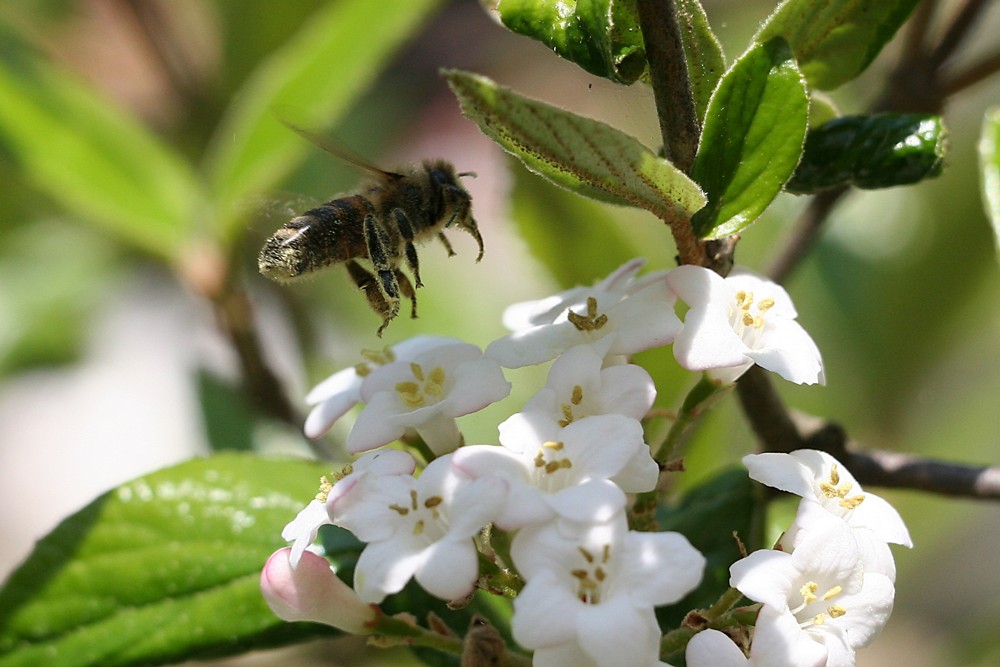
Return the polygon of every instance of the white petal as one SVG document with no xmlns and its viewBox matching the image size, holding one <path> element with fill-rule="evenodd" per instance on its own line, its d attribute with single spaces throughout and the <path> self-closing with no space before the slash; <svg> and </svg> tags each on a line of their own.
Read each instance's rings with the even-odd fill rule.
<svg viewBox="0 0 1000 667">
<path fill-rule="evenodd" d="M 790 320 L 781 320 L 773 317 L 768 319 L 768 323 L 761 338 L 761 347 L 747 352 L 748 356 L 761 366 L 780 375 L 787 380 L 800 384 L 825 384 L 825 376 L 820 352 L 810 336 L 797 322 Z"/>
<path fill-rule="evenodd" d="M 769 452 L 744 456 L 742 462 L 749 472 L 749 478 L 771 487 L 803 497 L 816 498 L 815 489 L 816 476 L 814 472 L 804 465 L 801 459 L 793 455 Z"/>
<path fill-rule="evenodd" d="M 582 523 L 595 522 L 602 523 L 610 520 L 624 509 L 627 499 L 622 490 L 610 480 L 596 479 L 565 489 L 557 493 L 546 495 L 547 502 L 560 517 Z"/>
<path fill-rule="evenodd" d="M 675 297 L 664 280 L 660 280 L 623 300 L 608 310 L 606 314 L 616 329 L 616 337 L 609 352 L 613 354 L 630 354 L 667 345 L 674 341 L 681 328 L 681 323 L 674 310 Z"/>
<path fill-rule="evenodd" d="M 437 413 L 431 413 L 429 418 L 413 425 L 417 433 L 424 441 L 434 454 L 438 456 L 454 451 L 461 444 L 462 438 L 461 433 L 454 418 Z"/>
<path fill-rule="evenodd" d="M 752 600 L 763 603 L 780 610 L 787 607 L 787 594 L 796 584 L 800 575 L 793 563 L 791 554 L 772 550 L 759 550 L 730 565 L 730 584 Z"/>
<path fill-rule="evenodd" d="M 863 527 L 871 530 L 884 540 L 888 542 L 912 548 L 913 544 L 907 528 L 897 510 L 883 498 L 869 492 L 865 492 L 863 502 L 850 515 L 847 520 L 852 527 Z"/>
<path fill-rule="evenodd" d="M 422 563 L 415 572 L 416 581 L 429 593 L 443 600 L 456 600 L 467 596 L 474 588 L 478 573 L 477 553 L 471 538 L 463 541 L 441 540 L 431 545 L 425 553 Z"/>
<path fill-rule="evenodd" d="M 292 568 L 296 567 L 305 549 L 313 543 L 321 526 L 330 525 L 331 521 L 324 503 L 314 499 L 284 528 L 281 534 L 286 541 L 294 541 L 290 554 L 290 562 Z"/>
<path fill-rule="evenodd" d="M 884 627 L 892 611 L 895 591 L 892 582 L 884 575 L 874 572 L 865 572 L 863 588 L 859 593 L 838 598 L 838 603 L 849 611 L 836 620 L 838 626 L 844 629 L 847 635 L 847 642 L 853 648 L 861 648 L 871 643 Z"/>
<path fill-rule="evenodd" d="M 764 605 L 759 614 L 755 626 L 754 637 L 750 652 L 752 665 L 763 667 L 826 667 L 828 650 L 825 645 L 814 640 L 800 628 L 794 616 L 789 612 Z"/>
<path fill-rule="evenodd" d="M 411 578 L 424 559 L 424 554 L 415 541 L 387 540 L 369 543 L 362 552 L 358 560 L 355 571 L 355 589 L 362 601 L 379 604 L 387 595 L 399 592 Z"/>
<path fill-rule="evenodd" d="M 321 402 L 312 409 L 307 416 L 303 429 L 305 434 L 308 438 L 315 439 L 320 437 L 332 428 L 333 424 L 354 406 L 358 403 L 359 397 L 353 394 L 344 393 L 330 398 Z"/>
<path fill-rule="evenodd" d="M 742 651 L 728 636 L 718 630 L 708 629 L 696 634 L 688 643 L 686 650 L 686 660 L 688 667 L 745 667 L 750 663 Z"/>
<path fill-rule="evenodd" d="M 507 496 L 509 484 L 499 477 L 488 476 L 464 484 L 456 493 L 449 509 L 451 523 L 447 534 L 450 539 L 469 538 L 476 534 L 487 524 L 491 522 L 500 514 Z"/>
<path fill-rule="evenodd" d="M 571 640 L 575 641 L 577 629 L 577 616 L 582 604 L 558 578 L 550 572 L 541 572 L 538 576 L 530 579 L 514 600 L 514 612 L 511 622 L 511 628 L 514 639 L 520 645 L 530 649 L 536 649 L 556 646 Z"/>
<path fill-rule="evenodd" d="M 353 397 L 354 402 L 360 401 L 360 387 L 363 380 L 357 373 L 354 367 L 350 367 L 335 373 L 315 386 L 307 395 L 305 400 L 308 405 L 314 405 L 341 396 Z"/>
<path fill-rule="evenodd" d="M 660 471 L 659 466 L 653 458 L 648 445 L 644 444 L 626 463 L 625 467 L 616 475 L 610 478 L 627 493 L 641 493 L 654 489 L 658 481 Z"/>
<path fill-rule="evenodd" d="M 624 665 L 639 667 L 652 667 L 658 663 L 659 643 L 659 630 L 652 607 L 639 609 L 631 605 L 628 596 L 615 596 L 596 605 L 584 605 L 578 615 L 577 628 L 577 640 L 598 667 L 618 667 Z"/>
<path fill-rule="evenodd" d="M 374 395 L 359 415 L 347 439 L 346 446 L 347 451 L 351 453 L 365 452 L 395 441 L 405 434 L 406 427 L 393 422 L 388 417 L 399 415 L 399 403 L 398 396 L 393 392 L 385 391 Z"/>
<path fill-rule="evenodd" d="M 626 565 L 622 574 L 631 583 L 631 598 L 636 605 L 660 606 L 678 601 L 701 582 L 706 561 L 705 557 L 680 533 L 668 532 L 647 533 L 631 531 L 625 537 L 623 558 Z"/>
<path fill-rule="evenodd" d="M 606 368 L 600 373 L 601 385 L 600 400 L 603 405 L 608 407 L 610 411 L 637 419 L 642 419 L 652 406 L 656 396 L 655 386 L 648 372 L 642 367 L 632 364 L 626 364 Z"/>
<path fill-rule="evenodd" d="M 458 366 L 452 373 L 455 383 L 451 388 L 446 399 L 442 402 L 441 411 L 449 417 L 456 417 L 472 413 L 506 397 L 510 392 L 512 385 L 505 378 L 500 366 L 494 359 L 481 358 L 474 361 L 466 362 Z"/>
</svg>

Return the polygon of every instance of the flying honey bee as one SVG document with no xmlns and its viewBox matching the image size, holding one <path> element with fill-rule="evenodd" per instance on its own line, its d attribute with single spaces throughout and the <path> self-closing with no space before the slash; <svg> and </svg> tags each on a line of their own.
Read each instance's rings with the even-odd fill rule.
<svg viewBox="0 0 1000 667">
<path fill-rule="evenodd" d="M 259 271 L 265 276 L 280 283 L 289 283 L 332 265 L 343 263 L 352 281 L 365 294 L 369 307 L 384 319 L 377 332 L 379 336 L 398 313 L 401 293 L 411 300 L 411 317 L 417 317 L 415 288 L 422 287 L 415 244 L 436 237 L 451 256 L 456 254 L 442 230 L 454 226 L 466 231 L 476 240 L 479 250 L 477 262 L 483 257 L 483 242 L 471 209 L 471 196 L 459 181 L 460 177 L 474 175 L 469 172 L 457 173 L 451 164 L 442 160 L 432 160 L 394 172 L 385 171 L 360 161 L 305 130 L 289 125 L 291 129 L 335 156 L 368 172 L 371 178 L 360 186 L 356 193 L 334 199 L 293 218 L 274 233 L 265 243 L 258 256 Z M 404 260 L 414 279 L 414 284 L 400 268 Z"/>
</svg>

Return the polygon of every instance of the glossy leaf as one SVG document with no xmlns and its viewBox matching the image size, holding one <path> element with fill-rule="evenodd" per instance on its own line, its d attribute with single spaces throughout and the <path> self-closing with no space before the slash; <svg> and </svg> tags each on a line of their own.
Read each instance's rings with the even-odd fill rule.
<svg viewBox="0 0 1000 667">
<path fill-rule="evenodd" d="M 282 124 L 277 114 L 286 112 L 296 116 L 285 119 L 317 128 L 330 126 L 354 103 L 394 51 L 439 4 L 441 0 L 346 0 L 329 4 L 306 23 L 298 34 L 259 67 L 234 100 L 216 132 L 208 156 L 208 171 L 217 204 L 217 221 L 223 236 L 232 235 L 243 227 L 242 208 L 246 200 L 270 189 L 293 168 L 308 150 L 308 144 Z"/>
<path fill-rule="evenodd" d="M 991 220 L 998 249 L 1000 252 L 1000 107 L 993 107 L 987 113 L 984 120 L 979 146 L 980 164 L 982 175 L 982 189 L 987 212 Z"/>
<path fill-rule="evenodd" d="M 708 195 L 709 204 L 693 217 L 696 234 L 704 238 L 717 238 L 738 232 L 754 221 L 770 203 L 793 172 L 800 158 L 808 120 L 808 99 L 805 85 L 787 46 L 781 39 L 754 47 L 732 65 L 723 77 L 710 102 L 699 148 L 691 174 Z"/>
<path fill-rule="evenodd" d="M 754 523 L 755 501 L 753 484 L 742 467 L 726 468 L 703 483 L 690 490 L 677 505 L 660 507 L 657 516 L 660 530 L 681 532 L 706 558 L 706 568 L 701 584 L 678 604 L 656 610 L 663 627 L 677 627 L 691 609 L 709 607 L 729 586 L 729 566 L 741 557 L 739 545 L 733 537 L 736 533 L 746 544 L 754 545 Z"/>
<path fill-rule="evenodd" d="M 325 465 L 297 460 L 268 460 L 231 454 L 193 461 L 132 481 L 104 495 L 66 520 L 44 538 L 0 590 L 0 667 L 85 667 L 165 664 L 189 658 L 240 653 L 255 647 L 273 646 L 333 631 L 313 624 L 288 624 L 278 619 L 264 603 L 259 590 L 259 573 L 268 556 L 283 545 L 280 529 L 305 505 L 320 475 L 329 471 Z"/>
<path fill-rule="evenodd" d="M 704 10 L 699 0 L 678 0 L 675 4 L 687 68 L 698 118 L 703 121 L 712 94 L 726 68 L 725 57 L 721 46 L 710 26 Z"/>
<path fill-rule="evenodd" d="M 864 71 L 907 19 L 919 0 L 829 0 L 822 2 L 811 0 L 785 0 L 767 20 L 756 37 L 756 41 L 764 42 L 776 37 L 784 38 L 789 44 L 810 87 L 819 90 L 831 90 L 855 78 Z"/>
<path fill-rule="evenodd" d="M 540 41 L 560 56 L 578 65 L 590 73 L 624 84 L 632 84 L 642 75 L 646 67 L 645 52 L 634 0 L 500 0 L 496 10 L 503 24 L 513 31 Z"/>
<path fill-rule="evenodd" d="M 830 121 L 808 132 L 802 159 L 795 173 L 784 188 L 795 193 L 811 193 L 834 186 L 851 185 L 865 189 L 884 188 L 915 183 L 938 175 L 942 171 L 946 142 L 946 131 L 939 116 L 927 114 L 886 114 L 868 116 L 846 116 Z"/>
<path fill-rule="evenodd" d="M 524 163 L 526 167 L 556 184 L 588 197 L 619 205 L 630 205 L 649 210 L 664 219 L 686 218 L 705 204 L 704 196 L 698 186 L 669 162 L 657 156 L 632 137 L 603 123 L 524 97 L 481 76 L 452 70 L 444 73 L 459 100 L 465 115 L 477 123 L 483 132 Z"/>
<path fill-rule="evenodd" d="M 204 199 L 189 165 L 164 142 L 152 134 L 141 122 L 67 73 L 50 64 L 4 29 L 0 31 L 0 139 L 38 188 L 65 207 L 71 214 L 112 234 L 117 240 L 166 259 L 175 257 L 194 222 L 194 213 Z"/>
</svg>

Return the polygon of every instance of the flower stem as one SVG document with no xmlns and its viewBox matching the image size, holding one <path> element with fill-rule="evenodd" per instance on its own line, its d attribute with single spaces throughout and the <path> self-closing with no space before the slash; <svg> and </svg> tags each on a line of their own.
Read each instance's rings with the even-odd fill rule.
<svg viewBox="0 0 1000 667">
<path fill-rule="evenodd" d="M 660 445 L 653 458 L 662 466 L 667 462 L 677 447 L 697 420 L 721 398 L 732 390 L 733 385 L 719 385 L 704 375 L 687 395 L 665 439 Z"/>
</svg>

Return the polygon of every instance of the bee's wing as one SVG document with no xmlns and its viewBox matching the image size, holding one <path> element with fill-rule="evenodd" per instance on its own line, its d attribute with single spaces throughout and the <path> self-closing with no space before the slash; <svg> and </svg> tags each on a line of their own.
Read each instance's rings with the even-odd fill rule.
<svg viewBox="0 0 1000 667">
<path fill-rule="evenodd" d="M 304 129 L 286 121 L 280 120 L 284 125 L 318 147 L 347 163 L 368 172 L 379 179 L 392 180 L 404 177 L 399 174 L 381 169 L 363 160 L 344 147 L 336 144 L 331 140 L 314 132 Z"/>
</svg>

